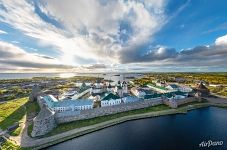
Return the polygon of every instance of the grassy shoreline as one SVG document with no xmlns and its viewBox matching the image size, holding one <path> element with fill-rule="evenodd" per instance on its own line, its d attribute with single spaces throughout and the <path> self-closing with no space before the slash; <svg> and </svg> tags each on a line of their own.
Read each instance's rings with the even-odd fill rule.
<svg viewBox="0 0 227 150">
<path fill-rule="evenodd" d="M 54 145 L 58 144 L 65 141 L 75 138 L 80 136 L 94 132 L 105 128 L 119 124 L 125 122 L 133 120 L 143 119 L 148 118 L 157 117 L 167 115 L 181 114 L 185 114 L 189 111 L 195 109 L 212 106 L 210 103 L 199 103 L 197 104 L 189 104 L 186 106 L 180 107 L 177 109 L 171 109 L 158 111 L 154 112 L 138 114 L 126 116 L 116 119 L 111 120 L 109 121 L 105 121 L 109 123 L 106 123 L 104 122 L 97 126 L 93 128 L 90 128 L 86 130 L 83 130 L 81 131 L 68 136 L 51 141 L 41 145 L 40 146 L 32 147 L 32 149 L 40 149 Z M 90 126 L 94 126 L 96 125 L 92 125 Z"/>
</svg>

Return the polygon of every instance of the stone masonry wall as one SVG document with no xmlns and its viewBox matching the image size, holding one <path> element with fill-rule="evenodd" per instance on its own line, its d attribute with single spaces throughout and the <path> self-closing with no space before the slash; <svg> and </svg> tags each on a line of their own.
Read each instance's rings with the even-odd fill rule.
<svg viewBox="0 0 227 150">
<path fill-rule="evenodd" d="M 198 99 L 194 97 L 187 97 L 189 98 L 180 99 L 182 100 L 177 100 L 177 104 L 178 106 L 188 103 L 198 101 Z"/>
<path fill-rule="evenodd" d="M 198 101 L 198 99 L 194 97 L 188 97 L 183 99 L 177 100 L 172 100 L 164 99 L 163 102 L 165 104 L 172 108 L 176 108 L 181 105 L 192 102 Z"/>
<path fill-rule="evenodd" d="M 33 119 L 33 130 L 31 134 L 32 137 L 35 137 L 44 135 L 49 132 L 54 128 L 57 126 L 55 119 L 55 115 L 54 111 L 51 110 L 44 105 L 44 103 L 40 97 L 38 97 L 37 99 L 38 105 L 39 103 L 40 110 L 39 114 Z M 50 113 L 51 111 L 52 113 L 52 114 Z M 47 110 L 48 108 L 48 112 Z M 38 120 L 37 118 L 38 116 Z"/>
<path fill-rule="evenodd" d="M 72 115 L 68 114 L 67 116 L 59 113 L 55 115 L 56 122 L 59 123 L 63 123 L 70 122 L 78 120 L 94 118 L 96 117 L 108 115 L 132 110 L 144 108 L 161 104 L 163 104 L 163 101 L 161 100 L 139 100 L 141 101 L 131 103 L 115 105 L 116 106 L 110 106 L 106 107 L 96 108 L 88 110 L 84 110 L 80 111 L 80 114 L 76 115 L 74 114 L 76 113 L 72 113 Z"/>
<path fill-rule="evenodd" d="M 34 121 L 33 130 L 31 134 L 32 137 L 35 137 L 44 135 L 51 131 L 51 130 L 57 126 L 55 120 L 54 115 L 52 116 L 50 116 L 46 118 L 41 119 L 43 120 Z"/>
</svg>

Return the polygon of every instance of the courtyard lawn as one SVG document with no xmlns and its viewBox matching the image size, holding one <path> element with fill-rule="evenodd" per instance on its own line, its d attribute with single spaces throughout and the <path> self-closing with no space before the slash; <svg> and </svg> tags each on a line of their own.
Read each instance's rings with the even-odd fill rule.
<svg viewBox="0 0 227 150">
<path fill-rule="evenodd" d="M 21 118 L 22 119 L 26 112 L 26 110 L 24 106 L 25 103 L 27 103 L 28 99 L 26 96 L 25 98 L 21 98 L 14 100 L 12 100 L 8 102 L 1 104 L 0 105 L 0 128 L 4 130 L 8 127 L 12 125 L 17 122 L 20 122 Z"/>
<path fill-rule="evenodd" d="M 145 113 L 158 111 L 170 109 L 168 106 L 164 105 L 159 105 L 157 106 L 153 106 L 142 109 L 134 110 L 129 111 L 115 114 L 104 116 L 94 118 L 85 120 L 81 120 L 68 123 L 62 124 L 59 125 L 48 134 L 45 136 L 50 136 L 61 133 L 67 131 L 77 128 L 83 127 L 87 126 L 92 125 L 103 122 L 118 118 L 131 115 L 140 114 Z"/>
</svg>

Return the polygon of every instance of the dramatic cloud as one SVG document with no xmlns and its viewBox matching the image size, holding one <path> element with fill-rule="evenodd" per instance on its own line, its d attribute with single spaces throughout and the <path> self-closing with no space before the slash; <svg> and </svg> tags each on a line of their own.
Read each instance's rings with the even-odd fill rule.
<svg viewBox="0 0 227 150">
<path fill-rule="evenodd" d="M 89 59 L 94 60 L 98 63 L 104 63 L 108 62 L 110 64 L 119 62 L 118 51 L 122 51 L 126 48 L 131 48 L 135 43 L 141 45 L 147 41 L 151 40 L 153 35 L 162 27 L 165 18 L 164 9 L 166 3 L 164 0 L 156 1 L 151 0 L 137 1 L 125 1 L 121 0 L 113 1 L 102 1 L 92 0 L 88 1 L 80 0 L 76 1 L 72 0 L 61 1 L 55 2 L 50 0 L 29 2 L 23 0 L 17 1 L 13 1 L 3 0 L 2 3 L 5 9 L 0 9 L 0 21 L 9 24 L 13 27 L 20 30 L 27 36 L 37 39 L 41 46 L 50 46 L 57 51 L 59 51 L 59 58 L 66 64 L 79 65 L 85 59 Z M 56 24 L 62 24 L 62 28 L 58 28 Z M 43 19 L 44 14 L 49 20 Z"/>
<path fill-rule="evenodd" d="M 20 34 L 26 41 L 35 40 L 34 48 L 32 43 L 26 44 L 16 39 L 6 42 L 0 42 L 0 71 L 7 67 L 9 71 L 14 68 L 23 70 L 46 69 L 50 68 L 58 70 L 61 69 L 70 69 L 74 71 L 83 70 L 106 70 L 115 71 L 146 70 L 150 68 L 161 67 L 178 67 L 182 66 L 190 68 L 201 66 L 204 67 L 225 66 L 227 58 L 227 35 L 217 38 L 214 44 L 207 46 L 200 46 L 180 51 L 170 47 L 154 44 L 155 35 L 169 22 L 174 19 L 192 2 L 188 0 L 172 13 L 168 15 L 166 6 L 169 0 L 132 0 L 128 1 L 122 0 L 107 1 L 103 0 L 66 0 L 62 1 L 44 0 L 34 1 L 20 0 L 16 1 L 6 0 L 0 0 L 0 22 Z M 3 37 L 11 33 L 6 33 L 3 28 L 0 33 Z M 225 28 L 226 24 L 223 25 L 211 32 Z M 56 55 L 51 55 L 53 51 Z"/>
<path fill-rule="evenodd" d="M 72 67 L 70 66 L 64 65 L 59 63 L 59 61 L 51 57 L 34 53 L 28 53 L 22 49 L 12 44 L 0 41 L 0 64 L 4 66 L 8 64 L 8 68 L 11 68 L 12 66 L 16 67 L 29 68 L 35 68 L 40 69 L 44 68 L 49 69 L 47 68 L 54 69 L 72 69 Z"/>
<path fill-rule="evenodd" d="M 212 67 L 213 66 L 226 66 L 227 62 L 227 51 L 226 38 L 227 36 L 224 36 L 217 38 L 214 45 L 206 46 L 198 46 L 194 48 L 187 49 L 181 50 L 183 51 L 178 52 L 173 48 L 168 48 L 161 46 L 156 47 L 146 51 L 142 55 L 140 50 L 139 52 L 137 47 L 134 48 L 136 49 L 123 51 L 121 54 L 121 62 L 124 63 L 147 63 L 146 66 L 154 67 L 157 66 L 172 66 L 174 65 L 175 67 L 180 66 L 188 66 L 193 67 L 208 66 Z"/>
<path fill-rule="evenodd" d="M 175 49 L 171 48 L 168 48 L 160 46 L 155 47 L 149 50 L 145 50 L 145 52 L 141 53 L 141 47 L 136 47 L 136 46 L 132 49 L 126 49 L 119 54 L 120 56 L 121 62 L 124 63 L 142 62 L 151 62 L 155 61 L 168 59 L 171 58 L 176 57 L 177 53 Z"/>
<path fill-rule="evenodd" d="M 222 45 L 218 46 L 219 45 L 213 45 L 211 46 L 199 46 L 192 49 L 184 50 L 182 51 L 177 55 L 176 59 L 172 60 L 173 63 L 178 64 L 178 66 L 217 66 L 222 67 L 220 66 L 225 66 L 227 63 L 227 47 L 226 47 Z"/>
</svg>

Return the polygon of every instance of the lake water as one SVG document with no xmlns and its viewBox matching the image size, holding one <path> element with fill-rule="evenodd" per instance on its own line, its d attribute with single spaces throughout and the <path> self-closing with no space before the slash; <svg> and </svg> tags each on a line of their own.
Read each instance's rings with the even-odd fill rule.
<svg viewBox="0 0 227 150">
<path fill-rule="evenodd" d="M 211 149 L 222 150 L 227 150 L 227 109 L 221 108 L 211 107 L 207 107 L 191 111 L 186 114 L 171 115 L 153 118 L 144 119 L 132 121 L 127 122 L 120 124 L 95 132 L 58 144 L 48 148 L 48 150 L 106 150 L 146 150 L 150 149 L 155 150 L 191 150 L 202 149 L 207 150 Z M 207 140 L 218 141 L 223 141 L 224 144 L 221 146 L 213 147 L 209 147 L 200 148 L 199 144 L 204 141 L 209 141 Z"/>
</svg>

